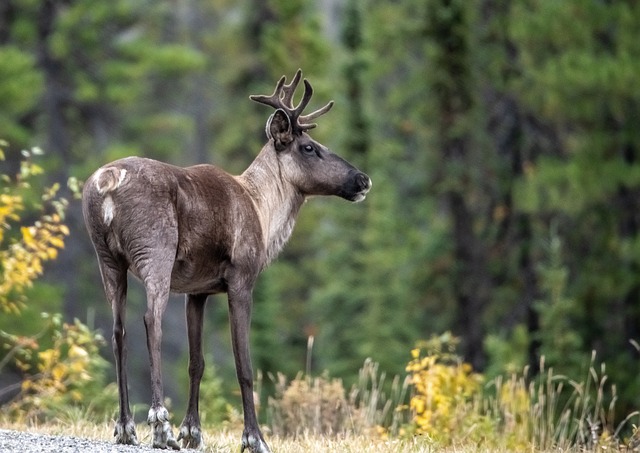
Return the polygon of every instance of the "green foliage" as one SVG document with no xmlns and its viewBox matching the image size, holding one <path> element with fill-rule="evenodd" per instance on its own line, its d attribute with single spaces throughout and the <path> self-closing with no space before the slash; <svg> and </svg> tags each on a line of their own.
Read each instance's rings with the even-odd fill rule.
<svg viewBox="0 0 640 453">
<path fill-rule="evenodd" d="M 210 364 L 205 369 L 200 389 L 200 415 L 202 426 L 218 426 L 228 419 L 230 410 L 230 406 L 224 395 L 222 379 L 217 375 L 215 366 Z"/>
<path fill-rule="evenodd" d="M 16 394 L 3 410 L 13 421 L 44 420 L 75 407 L 85 407 L 87 415 L 104 417 L 109 413 L 105 407 L 105 397 L 114 398 L 113 387 L 104 390 L 107 362 L 100 356 L 100 348 L 105 340 L 76 319 L 72 324 L 64 323 L 60 314 L 41 313 L 41 331 L 29 335 L 26 329 L 34 329 L 34 325 L 25 326 L 24 330 L 16 332 L 14 327 L 21 325 L 27 295 L 44 271 L 43 264 L 56 259 L 70 230 L 63 222 L 68 203 L 57 195 L 58 185 L 45 189 L 37 203 L 28 196 L 45 171 L 31 159 L 43 153 L 35 147 L 32 151 L 23 151 L 19 174 L 13 179 L 6 175 L 0 175 L 3 185 L 0 191 L 0 269 L 2 277 L 0 287 L 0 307 L 4 312 L 2 326 L 10 331 L 0 330 L 0 371 L 9 369 L 22 375 L 18 393 L 14 385 L 0 390 L 0 395 Z M 20 216 L 34 212 L 40 217 L 31 225 L 24 225 Z M 11 228 L 19 229 L 20 234 L 12 234 Z M 45 213 L 45 206 L 54 211 L 50 214 Z"/>
<path fill-rule="evenodd" d="M 637 212 L 639 135 L 633 131 L 640 98 L 638 85 L 625 82 L 638 64 L 629 60 L 629 55 L 638 55 L 639 45 L 630 38 L 640 15 L 638 6 L 627 1 L 612 5 L 572 1 L 563 4 L 516 2 L 509 25 L 513 42 L 521 51 L 521 76 L 513 81 L 512 92 L 526 107 L 555 128 L 553 142 L 548 144 L 542 157 L 530 163 L 516 195 L 519 207 L 542 220 L 536 227 L 543 259 L 554 256 L 553 261 L 539 266 L 539 282 L 546 299 L 537 307 L 542 321 L 559 336 L 559 344 L 551 344 L 552 333 L 540 332 L 540 338 L 547 343 L 543 351 L 549 357 L 565 349 L 563 361 L 576 362 L 576 357 L 587 355 L 590 346 L 596 346 L 608 363 L 619 360 L 621 351 L 627 359 L 634 355 L 627 342 L 637 336 L 637 305 L 638 265 L 637 256 L 628 255 L 625 250 L 628 244 L 635 242 L 640 232 L 633 213 Z M 548 236 L 558 242 L 552 255 L 545 251 Z M 626 365 L 637 372 L 638 362 L 634 358 Z"/>
<path fill-rule="evenodd" d="M 307 0 L 274 0 L 269 2 L 271 11 L 276 20 L 266 24 L 263 36 L 263 49 L 264 63 L 271 69 L 271 73 L 275 76 L 280 73 L 292 74 L 299 67 L 304 67 L 307 72 L 313 74 L 320 72 L 322 67 L 321 62 L 328 57 L 327 47 L 322 40 L 317 39 L 320 29 L 320 24 L 311 2 Z"/>
<path fill-rule="evenodd" d="M 556 234 L 550 238 L 548 246 L 549 262 L 546 266 L 541 264 L 539 272 L 541 287 L 546 297 L 543 301 L 538 302 L 536 308 L 540 316 L 540 329 L 538 333 L 540 342 L 548 364 L 563 373 L 574 374 L 578 371 L 583 358 L 575 352 L 585 350 L 579 330 L 579 326 L 584 323 L 575 300 L 567 296 L 568 269 L 562 264 L 561 247 L 561 240 Z"/>
<path fill-rule="evenodd" d="M 209 161 L 238 174 L 261 148 L 268 111 L 246 100 L 248 94 L 271 92 L 276 79 L 301 67 L 315 88 L 314 106 L 335 98 L 336 105 L 310 134 L 372 176 L 373 189 L 365 203 L 351 207 L 339 200 L 312 200 L 303 210 L 294 234 L 282 256 L 260 278 L 255 294 L 252 340 L 255 369 L 292 376 L 304 366 L 307 337 L 315 336 L 315 353 L 309 371 L 326 370 L 349 386 L 365 357 L 372 357 L 386 373 L 402 373 L 407 346 L 433 333 L 452 329 L 462 339 L 460 355 L 480 366 L 489 378 L 530 366 L 533 375 L 541 355 L 559 373 L 571 375 L 582 369 L 593 348 L 609 364 L 608 375 L 619 384 L 618 401 L 628 412 L 640 405 L 640 360 L 629 340 L 638 341 L 640 320 L 640 135 L 637 123 L 640 100 L 639 4 L 629 1 L 608 2 L 511 0 L 490 3 L 431 0 L 330 2 L 195 0 L 179 3 L 133 0 L 52 2 L 12 0 L 11 14 L 4 15 L 0 51 L 0 122 L 14 147 L 4 146 L 7 168 L 20 169 L 19 149 L 38 142 L 49 152 L 37 165 L 45 171 L 24 195 L 22 212 L 15 199 L 2 198 L 0 216 L 13 227 L 3 231 L 5 244 L 43 241 L 29 229 L 40 215 L 26 205 L 41 204 L 42 189 L 75 174 L 81 180 L 105 162 L 131 154 L 158 158 L 182 165 Z M 73 239 L 63 251 L 50 242 L 39 254 L 58 257 L 43 264 L 45 283 L 29 290 L 30 307 L 15 324 L 25 338 L 40 331 L 40 311 L 64 311 L 80 317 L 91 303 L 99 326 L 109 328 L 110 308 L 101 301 L 97 268 L 78 263 L 95 263 L 77 205 L 71 204 L 64 224 Z M 228 347 L 225 304 L 216 304 L 214 344 Z M 225 391 L 235 386 L 231 354 L 215 352 L 219 375 L 225 377 Z M 131 329 L 132 342 L 142 342 L 143 329 Z M 13 321 L 1 319 L 0 326 L 6 331 Z M 1 190 L 16 184 L 5 178 Z M 165 339 L 182 338 L 171 331 Z"/>
<path fill-rule="evenodd" d="M 13 420 L 24 421 L 45 420 L 57 417 L 59 413 L 83 406 L 85 418 L 104 420 L 112 413 L 116 395 L 114 386 L 105 387 L 104 377 L 109 363 L 100 354 L 100 348 L 105 340 L 76 319 L 73 324 L 63 323 L 60 315 L 43 314 L 45 329 L 34 337 L 16 336 L 0 331 L 8 351 L 1 364 L 13 363 L 23 374 L 20 393 L 5 409 Z"/>
<path fill-rule="evenodd" d="M 64 248 L 64 237 L 69 235 L 69 229 L 63 222 L 67 201 L 57 196 L 58 184 L 44 190 L 40 202 L 32 202 L 29 195 L 33 180 L 43 173 L 43 169 L 32 161 L 31 156 L 43 154 L 37 147 L 30 151 L 23 151 L 24 160 L 20 161 L 20 173 L 13 179 L 6 175 L 0 175 L 3 185 L 0 189 L 0 272 L 2 279 L 0 285 L 0 308 L 6 313 L 18 314 L 22 306 L 24 292 L 33 285 L 33 281 L 43 273 L 43 262 L 56 259 L 58 250 Z M 25 209 L 38 210 L 42 212 L 39 219 L 31 225 L 20 225 L 21 215 Z M 19 237 L 9 237 L 12 227 L 20 230 Z M 43 203 L 47 203 L 53 210 L 52 214 L 44 213 Z M 0 161 L 4 155 L 0 149 Z"/>
<path fill-rule="evenodd" d="M 485 342 L 485 348 L 489 357 L 489 365 L 485 371 L 485 375 L 493 377 L 505 373 L 509 375 L 518 372 L 526 366 L 527 350 L 531 341 L 526 326 L 521 324 L 516 326 L 507 334 L 491 334 L 486 337 Z"/>
<path fill-rule="evenodd" d="M 34 57 L 15 46 L 1 46 L 0 51 L 0 61 L 4 61 L 0 66 L 0 97 L 4 106 L 0 112 L 0 121 L 3 125 L 3 137 L 11 141 L 24 142 L 30 133 L 20 122 L 20 118 L 29 113 L 35 108 L 43 89 L 43 79 L 41 74 L 37 71 Z"/>
</svg>

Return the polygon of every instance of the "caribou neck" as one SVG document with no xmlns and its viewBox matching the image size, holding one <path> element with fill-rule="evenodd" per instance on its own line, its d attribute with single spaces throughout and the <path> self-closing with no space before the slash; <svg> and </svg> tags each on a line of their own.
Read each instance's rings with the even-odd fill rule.
<svg viewBox="0 0 640 453">
<path fill-rule="evenodd" d="M 267 259 L 267 264 L 273 260 L 283 248 L 292 233 L 298 213 L 305 200 L 304 195 L 284 177 L 280 163 L 273 148 L 266 145 L 253 162 L 238 179 L 245 188 L 252 199 L 260 220 Z"/>
</svg>

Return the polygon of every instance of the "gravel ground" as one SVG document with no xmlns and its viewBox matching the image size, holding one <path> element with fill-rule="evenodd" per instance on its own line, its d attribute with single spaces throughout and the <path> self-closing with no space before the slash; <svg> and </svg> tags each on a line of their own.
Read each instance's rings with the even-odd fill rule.
<svg viewBox="0 0 640 453">
<path fill-rule="evenodd" d="M 75 437 L 42 435 L 40 434 L 0 429 L 0 452 L 3 453 L 74 453 L 78 452 L 105 453 L 139 453 L 144 451 L 157 453 L 157 450 L 145 445 L 136 447 L 123 445 L 117 445 L 111 442 L 87 439 Z"/>
</svg>

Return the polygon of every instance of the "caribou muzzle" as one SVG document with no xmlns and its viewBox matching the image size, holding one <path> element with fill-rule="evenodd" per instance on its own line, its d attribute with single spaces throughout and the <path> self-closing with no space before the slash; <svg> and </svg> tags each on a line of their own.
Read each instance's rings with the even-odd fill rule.
<svg viewBox="0 0 640 453">
<path fill-rule="evenodd" d="M 372 182 L 368 175 L 359 171 L 355 171 L 343 191 L 340 195 L 341 197 L 353 202 L 359 202 L 364 200 L 372 186 Z"/>
</svg>

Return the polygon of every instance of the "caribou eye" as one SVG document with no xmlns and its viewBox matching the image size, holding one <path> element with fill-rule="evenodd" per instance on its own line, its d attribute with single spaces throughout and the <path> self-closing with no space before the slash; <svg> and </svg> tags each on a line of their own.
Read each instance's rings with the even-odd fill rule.
<svg viewBox="0 0 640 453">
<path fill-rule="evenodd" d="M 315 149 L 311 144 L 307 144 L 302 147 L 304 152 L 307 154 L 311 154 L 315 153 Z"/>
</svg>

